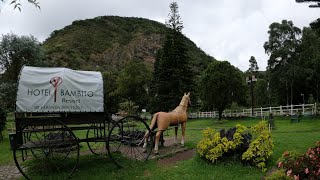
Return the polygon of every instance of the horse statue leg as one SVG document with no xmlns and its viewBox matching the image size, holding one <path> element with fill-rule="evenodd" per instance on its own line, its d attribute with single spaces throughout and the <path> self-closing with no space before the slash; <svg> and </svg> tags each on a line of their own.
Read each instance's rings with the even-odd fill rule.
<svg viewBox="0 0 320 180">
<path fill-rule="evenodd" d="M 177 135 L 178 131 L 178 127 L 179 126 L 175 127 L 175 132 L 174 145 L 177 145 Z"/>
<path fill-rule="evenodd" d="M 143 153 L 144 151 L 144 153 L 148 151 L 146 151 L 147 143 L 148 139 L 150 135 L 150 132 L 147 130 L 144 136 Z"/>
<path fill-rule="evenodd" d="M 160 154 L 159 153 L 158 151 L 159 141 L 160 137 L 163 132 L 164 131 L 159 130 L 161 131 L 157 131 L 155 138 L 155 145 L 154 150 L 156 155 Z"/>
<path fill-rule="evenodd" d="M 181 124 L 182 133 L 181 144 L 183 147 L 184 145 L 185 131 L 186 129 L 186 122 L 185 122 Z"/>
</svg>

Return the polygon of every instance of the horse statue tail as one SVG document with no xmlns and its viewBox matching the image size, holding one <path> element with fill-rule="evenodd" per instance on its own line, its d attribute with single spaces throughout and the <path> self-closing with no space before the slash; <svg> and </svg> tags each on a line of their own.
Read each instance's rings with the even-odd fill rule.
<svg viewBox="0 0 320 180">
<path fill-rule="evenodd" d="M 155 113 L 151 121 L 151 123 L 149 127 L 151 131 L 153 131 L 155 126 L 157 122 L 157 119 L 159 118 L 157 118 L 159 114 L 160 113 Z"/>
<path fill-rule="evenodd" d="M 159 113 L 155 113 L 152 119 L 149 127 L 151 132 L 153 131 L 157 122 L 158 117 Z M 149 135 L 150 137 L 150 132 L 147 130 L 144 136 L 144 141 L 143 150 L 144 148 L 143 152 L 146 152 L 147 142 Z"/>
</svg>

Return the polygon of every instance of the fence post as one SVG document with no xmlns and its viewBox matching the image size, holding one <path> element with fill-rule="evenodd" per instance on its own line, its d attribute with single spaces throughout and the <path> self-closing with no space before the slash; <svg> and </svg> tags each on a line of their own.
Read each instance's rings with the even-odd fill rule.
<svg viewBox="0 0 320 180">
<path fill-rule="evenodd" d="M 261 117 L 263 117 L 263 111 L 261 106 Z"/>
<path fill-rule="evenodd" d="M 291 103 L 291 117 L 293 114 L 293 105 Z"/>
<path fill-rule="evenodd" d="M 317 103 L 315 103 L 315 114 L 317 114 Z"/>
<path fill-rule="evenodd" d="M 269 110 L 271 114 L 272 112 L 271 106 L 270 105 Z"/>
<path fill-rule="evenodd" d="M 304 108 L 305 104 L 302 104 L 302 108 L 303 112 L 302 113 L 304 116 L 305 112 L 305 106 Z"/>
<path fill-rule="evenodd" d="M 280 104 L 280 115 L 282 116 L 283 115 L 282 106 Z"/>
</svg>

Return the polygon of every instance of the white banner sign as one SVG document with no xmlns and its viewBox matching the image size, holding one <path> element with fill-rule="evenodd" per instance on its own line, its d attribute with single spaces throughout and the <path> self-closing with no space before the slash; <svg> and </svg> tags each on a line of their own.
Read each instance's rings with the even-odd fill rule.
<svg viewBox="0 0 320 180">
<path fill-rule="evenodd" d="M 104 112 L 103 99 L 103 80 L 100 72 L 88 71 L 77 71 L 65 68 L 45 68 L 25 66 L 21 70 L 17 93 L 16 112 Z"/>
</svg>

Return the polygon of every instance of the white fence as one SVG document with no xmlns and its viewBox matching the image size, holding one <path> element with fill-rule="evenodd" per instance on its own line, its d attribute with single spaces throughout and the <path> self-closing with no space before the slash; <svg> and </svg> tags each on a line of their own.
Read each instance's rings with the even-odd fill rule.
<svg viewBox="0 0 320 180">
<path fill-rule="evenodd" d="M 252 109 L 244 109 L 241 111 L 237 111 L 225 110 L 222 114 L 223 117 L 251 117 L 249 116 L 260 117 L 269 116 L 270 112 L 271 113 L 275 116 L 296 115 L 300 113 L 303 115 L 313 115 L 317 113 L 317 107 L 318 106 L 315 102 L 315 104 L 311 104 L 293 105 L 284 106 L 270 107 L 266 107 L 254 108 L 254 111 L 252 115 Z M 191 113 L 189 116 L 192 118 L 217 118 L 218 116 L 218 111 L 213 111 L 209 112 L 203 112 Z"/>
</svg>

